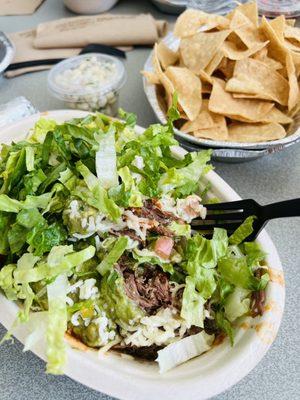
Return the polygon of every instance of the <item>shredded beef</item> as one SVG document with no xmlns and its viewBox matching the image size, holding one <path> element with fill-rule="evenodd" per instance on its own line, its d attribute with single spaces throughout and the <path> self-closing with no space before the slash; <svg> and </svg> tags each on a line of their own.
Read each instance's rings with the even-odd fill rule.
<svg viewBox="0 0 300 400">
<path fill-rule="evenodd" d="M 205 318 L 204 321 L 204 328 L 205 332 L 209 335 L 218 334 L 220 333 L 220 330 L 217 325 L 215 320 L 213 319 Z"/>
<path fill-rule="evenodd" d="M 128 229 L 122 229 L 124 230 L 116 231 L 111 231 L 111 235 L 112 234 L 116 236 L 127 236 L 131 238 L 131 239 L 139 242 L 140 243 L 144 243 L 144 241 L 136 234 L 134 230 Z"/>
<path fill-rule="evenodd" d="M 263 315 L 265 308 L 266 295 L 265 290 L 258 290 L 260 291 L 255 291 L 252 293 L 251 300 L 251 316 L 254 318 L 259 315 Z M 262 267 L 255 272 L 255 276 L 259 278 L 262 276 L 265 271 Z"/>
<path fill-rule="evenodd" d="M 144 218 L 155 220 L 161 224 L 168 224 L 172 221 L 176 221 L 180 220 L 179 218 L 170 212 L 167 212 L 162 210 L 156 205 L 156 201 L 151 199 L 149 199 L 144 201 L 144 203 L 143 207 L 139 208 L 133 208 L 131 209 L 133 213 L 139 217 Z"/>
<path fill-rule="evenodd" d="M 157 358 L 158 354 L 158 351 L 162 349 L 164 347 L 155 345 L 138 347 L 136 346 L 132 346 L 128 345 L 128 346 L 115 345 L 112 349 L 123 353 L 128 354 L 134 357 L 144 359 L 149 361 L 153 361 Z"/>
<path fill-rule="evenodd" d="M 168 277 L 166 273 L 153 268 L 149 266 L 145 270 L 143 274 L 139 275 L 138 273 L 128 269 L 123 270 L 123 275 L 125 283 L 125 289 L 127 296 L 137 303 L 142 308 L 148 313 L 152 314 L 161 307 L 167 307 L 172 304 L 172 300 Z"/>
</svg>

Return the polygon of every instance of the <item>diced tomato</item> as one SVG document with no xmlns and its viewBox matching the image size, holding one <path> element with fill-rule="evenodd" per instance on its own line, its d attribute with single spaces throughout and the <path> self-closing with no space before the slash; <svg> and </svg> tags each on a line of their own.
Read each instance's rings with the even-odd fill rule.
<svg viewBox="0 0 300 400">
<path fill-rule="evenodd" d="M 158 238 L 155 244 L 154 250 L 156 254 L 162 258 L 167 259 L 168 259 L 172 251 L 174 244 L 174 243 L 173 239 L 165 236 L 163 236 Z"/>
</svg>

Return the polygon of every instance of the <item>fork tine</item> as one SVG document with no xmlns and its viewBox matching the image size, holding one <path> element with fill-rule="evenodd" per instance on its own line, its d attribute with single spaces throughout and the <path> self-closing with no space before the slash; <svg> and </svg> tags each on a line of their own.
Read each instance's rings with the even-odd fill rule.
<svg viewBox="0 0 300 400">
<path fill-rule="evenodd" d="M 239 212 L 235 213 L 229 213 L 219 214 L 215 213 L 207 214 L 205 218 L 205 221 L 210 220 L 219 221 L 224 220 L 228 221 L 233 220 L 238 220 L 243 221 L 248 216 L 243 212 Z M 194 221 L 198 221 L 198 219 L 195 219 Z M 193 223 L 194 222 L 192 220 L 192 225 Z"/>
<path fill-rule="evenodd" d="M 216 223 L 208 224 L 204 224 L 192 225 L 192 229 L 198 231 L 213 231 L 214 228 L 218 228 L 225 229 L 228 231 L 233 231 L 237 229 L 241 224 L 242 223 L 237 222 L 233 223 L 226 223 L 214 224 Z"/>
<path fill-rule="evenodd" d="M 244 200 L 240 200 L 240 201 L 229 202 L 219 203 L 208 204 L 204 205 L 207 209 L 208 210 L 224 210 L 243 209 L 245 206 L 245 202 Z"/>
</svg>

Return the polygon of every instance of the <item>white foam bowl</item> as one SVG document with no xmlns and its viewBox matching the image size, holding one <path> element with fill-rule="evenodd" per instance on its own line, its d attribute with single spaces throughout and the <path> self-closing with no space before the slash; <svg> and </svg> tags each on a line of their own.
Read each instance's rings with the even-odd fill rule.
<svg viewBox="0 0 300 400">
<path fill-rule="evenodd" d="M 182 400 L 188 398 L 200 400 L 207 399 L 224 391 L 246 376 L 259 362 L 267 352 L 275 338 L 281 322 L 284 305 L 285 294 L 284 281 L 281 263 L 275 247 L 266 232 L 262 231 L 258 240 L 264 250 L 268 254 L 267 261 L 271 269 L 271 280 L 267 288 L 267 309 L 263 316 L 254 319 L 246 318 L 236 332 L 235 345 L 231 347 L 228 340 L 213 348 L 205 354 L 190 361 L 162 375 L 159 374 L 157 364 L 125 358 L 116 353 L 110 353 L 99 358 L 96 351 L 81 351 L 68 348 L 68 362 L 65 373 L 70 377 L 79 382 L 96 390 L 124 400 Z M 34 124 L 41 117 L 52 118 L 60 122 L 76 117 L 86 116 L 88 112 L 68 110 L 60 110 L 33 115 L 2 130 L 1 135 L 1 142 L 7 143 L 23 139 Z M 221 178 L 215 172 L 211 172 L 206 176 L 212 186 L 212 192 L 222 200 L 227 201 L 232 201 L 240 199 L 236 192 Z M 17 315 L 18 307 L 14 302 L 8 301 L 0 292 L 0 321 L 6 328 L 10 328 Z M 44 346 L 41 342 L 35 346 L 34 353 L 42 359 L 46 359 Z M 23 343 L 28 332 L 23 325 L 16 331 L 15 336 Z M 137 126 L 137 132 L 142 132 L 143 128 Z"/>
</svg>

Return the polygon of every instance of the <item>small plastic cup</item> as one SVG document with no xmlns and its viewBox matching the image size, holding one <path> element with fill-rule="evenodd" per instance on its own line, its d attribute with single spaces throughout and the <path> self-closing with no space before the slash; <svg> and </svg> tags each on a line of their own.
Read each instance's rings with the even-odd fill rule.
<svg viewBox="0 0 300 400">
<path fill-rule="evenodd" d="M 126 80 L 126 73 L 123 63 L 115 57 L 103 54 L 95 53 L 89 53 L 64 60 L 53 67 L 50 71 L 48 77 L 48 89 L 53 96 L 63 101 L 67 108 L 77 109 L 89 111 L 97 111 L 110 116 L 116 116 L 119 108 L 119 93 Z M 78 70 L 81 64 L 92 60 L 100 65 L 108 67 L 112 65 L 114 73 L 101 83 L 97 82 L 93 82 L 93 74 L 89 74 L 89 83 L 84 85 L 80 84 L 80 77 L 74 79 L 70 84 L 66 85 L 65 78 L 69 71 Z M 79 75 L 83 73 L 79 71 Z"/>
</svg>

